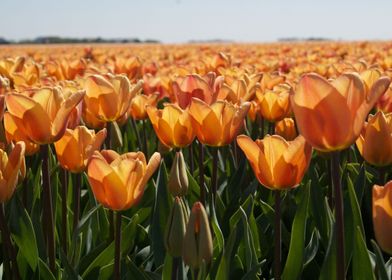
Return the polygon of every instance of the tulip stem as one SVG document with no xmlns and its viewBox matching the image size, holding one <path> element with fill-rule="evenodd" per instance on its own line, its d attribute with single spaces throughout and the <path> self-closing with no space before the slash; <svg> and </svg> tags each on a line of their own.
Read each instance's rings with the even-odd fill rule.
<svg viewBox="0 0 392 280">
<path fill-rule="evenodd" d="M 73 227 L 74 233 L 76 230 L 79 222 L 80 210 L 80 203 L 81 189 L 82 177 L 80 173 L 78 173 L 75 175 L 75 179 L 74 198 L 74 210 L 73 223 Z"/>
<path fill-rule="evenodd" d="M 146 123 L 147 121 L 146 120 L 142 120 L 143 130 L 143 139 L 144 143 L 143 148 L 144 146 L 144 153 L 147 161 L 149 159 L 148 152 L 148 148 L 147 133 L 146 128 L 147 130 Z"/>
<path fill-rule="evenodd" d="M 212 190 L 211 198 L 211 202 L 213 206 L 213 209 L 215 209 L 215 203 L 217 191 L 218 179 L 217 173 L 218 173 L 218 148 L 213 147 L 212 150 L 213 161 L 212 164 L 212 168 L 211 187 L 211 192 Z"/>
<path fill-rule="evenodd" d="M 111 136 L 112 124 L 113 123 L 109 122 L 107 124 L 107 135 L 105 141 L 105 145 L 106 149 L 111 149 Z"/>
<path fill-rule="evenodd" d="M 48 156 L 49 152 L 49 145 L 40 145 L 40 151 L 42 159 L 42 175 L 43 191 L 44 209 L 45 225 L 47 242 L 47 246 L 49 261 L 49 266 L 52 272 L 55 273 L 55 243 L 54 226 L 54 222 L 52 201 L 52 197 L 50 180 Z"/>
<path fill-rule="evenodd" d="M 200 141 L 199 144 L 199 175 L 200 193 L 200 201 L 205 207 L 205 199 L 206 197 L 204 185 L 204 148 L 202 143 Z"/>
<path fill-rule="evenodd" d="M 270 135 L 274 135 L 275 133 L 275 123 L 271 122 L 269 122 L 269 133 Z"/>
<path fill-rule="evenodd" d="M 171 278 L 173 280 L 177 280 L 178 278 L 178 274 L 179 266 L 181 261 L 181 257 L 173 257 L 172 267 L 172 271 Z"/>
<path fill-rule="evenodd" d="M 344 232 L 344 224 L 343 203 L 342 188 L 341 184 L 340 171 L 340 155 L 339 151 L 332 153 L 332 165 L 331 169 L 334 189 L 335 199 L 335 212 L 336 228 L 335 226 L 336 234 L 337 254 L 336 263 L 336 267 L 337 279 L 341 280 L 345 279 L 345 255 Z"/>
<path fill-rule="evenodd" d="M 62 247 L 65 255 L 67 255 L 67 204 L 67 172 L 66 170 L 61 168 L 60 173 L 60 178 L 62 187 L 61 191 L 62 201 Z"/>
<path fill-rule="evenodd" d="M 380 167 L 379 168 L 379 185 L 385 185 L 386 183 L 387 168 L 386 166 L 382 166 Z"/>
<path fill-rule="evenodd" d="M 188 148 L 189 154 L 190 167 L 190 171 L 191 175 L 193 175 L 194 169 L 194 164 L 193 160 L 194 162 L 193 147 L 193 143 L 191 143 Z"/>
<path fill-rule="evenodd" d="M 122 215 L 120 211 L 118 211 L 116 217 L 116 223 L 115 242 L 115 247 L 114 266 L 114 279 L 116 280 L 120 280 L 121 272 L 121 221 Z"/>
<path fill-rule="evenodd" d="M 140 135 L 138 130 L 137 127 L 135 120 L 132 118 L 131 117 L 130 122 L 136 136 L 137 142 L 139 148 L 143 146 L 142 145 Z"/>
<path fill-rule="evenodd" d="M 3 253 L 5 253 L 3 263 L 5 267 L 9 270 L 9 261 L 8 256 L 10 257 L 12 264 L 12 269 L 13 279 L 20 279 L 20 276 L 17 264 L 15 248 L 12 245 L 10 232 L 6 221 L 4 210 L 4 204 L 0 202 L 0 228 L 2 235 L 2 242 L 6 252 Z"/>
<path fill-rule="evenodd" d="M 274 239 L 275 243 L 274 250 L 274 272 L 275 280 L 280 280 L 281 278 L 281 191 L 277 190 L 275 192 L 275 226 Z"/>
<path fill-rule="evenodd" d="M 260 114 L 256 115 L 258 116 L 260 129 L 260 134 L 261 132 L 260 138 L 263 138 L 264 136 L 264 122 L 263 118 Z"/>
</svg>

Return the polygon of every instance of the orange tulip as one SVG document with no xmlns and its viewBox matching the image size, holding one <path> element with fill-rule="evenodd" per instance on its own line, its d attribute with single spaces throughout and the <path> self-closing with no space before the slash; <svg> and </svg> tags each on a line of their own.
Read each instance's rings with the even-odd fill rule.
<svg viewBox="0 0 392 280">
<path fill-rule="evenodd" d="M 0 170 L 1 175 L 0 184 L 0 202 L 3 203 L 9 200 L 13 194 L 15 189 L 18 182 L 18 177 L 20 173 L 24 163 L 24 158 L 25 146 L 23 142 L 18 142 L 12 150 L 9 156 L 7 154 L 4 150 L 0 149 L 0 161 L 1 159 Z"/>
<path fill-rule="evenodd" d="M 296 187 L 301 181 L 310 163 L 312 152 L 312 148 L 305 140 L 302 136 L 299 136 L 292 141 L 287 141 L 280 136 L 276 135 L 272 136 L 268 135 L 263 139 L 254 141 L 246 135 L 241 135 L 236 138 L 238 144 L 245 154 L 251 166 L 258 181 L 264 186 L 270 189 L 286 189 Z"/>
<path fill-rule="evenodd" d="M 366 123 L 361 133 L 356 142 L 359 151 L 364 159 L 368 162 L 374 165 L 379 166 L 384 166 L 388 165 L 392 163 L 392 112 L 386 115 L 382 112 L 377 112 L 376 115 L 369 115 L 368 123 Z"/>
<path fill-rule="evenodd" d="M 392 229 L 392 181 L 390 181 L 384 186 L 374 185 L 372 195 L 372 204 L 373 226 L 377 243 L 380 245 L 381 249 L 389 254 L 392 254 L 392 239 L 391 235 Z"/>
<path fill-rule="evenodd" d="M 128 110 L 131 100 L 137 92 L 141 89 L 142 85 L 141 81 L 132 87 L 127 77 L 123 75 L 116 75 L 108 74 L 104 76 L 100 75 L 95 75 L 89 76 L 85 82 L 84 86 L 86 93 L 84 100 L 87 110 L 91 112 L 96 118 L 106 122 L 112 122 L 121 118 Z"/>
<path fill-rule="evenodd" d="M 279 121 L 286 117 L 290 115 L 291 111 L 289 99 L 289 89 L 290 89 L 288 85 L 280 85 L 282 86 L 277 86 L 272 90 L 261 91 L 257 90 L 256 93 L 257 100 L 260 108 L 260 112 L 264 119 L 269 120 L 267 121 L 274 122 Z"/>
<path fill-rule="evenodd" d="M 297 136 L 298 135 L 296 129 L 294 120 L 291 118 L 286 118 L 280 121 L 275 124 L 275 134 L 282 136 L 282 137 L 288 141 L 290 141 L 294 140 Z"/>
<path fill-rule="evenodd" d="M 86 168 L 88 160 L 92 155 L 94 151 L 99 150 L 102 144 L 105 139 L 107 133 L 105 128 L 101 130 L 96 134 L 94 130 L 89 130 L 84 126 L 77 126 L 74 130 L 68 129 L 65 132 L 62 138 L 58 141 L 54 143 L 55 148 L 58 160 L 61 166 L 65 169 L 69 171 L 74 173 L 78 173 L 83 172 Z"/>
<path fill-rule="evenodd" d="M 129 209 L 141 199 L 146 184 L 159 165 L 161 157 L 159 153 L 154 153 L 149 161 L 147 166 L 144 154 L 140 152 L 134 153 L 132 152 L 121 155 L 112 150 L 94 151 L 88 165 L 88 179 L 93 192 L 97 200 L 105 207 L 118 211 Z"/>
<path fill-rule="evenodd" d="M 392 87 L 390 87 L 379 99 L 377 103 L 377 109 L 386 113 L 392 113 Z"/>
<path fill-rule="evenodd" d="M 8 79 L 3 77 L 0 74 L 0 95 L 6 95 L 4 94 L 10 90 L 10 83 Z"/>
<path fill-rule="evenodd" d="M 6 95 L 6 103 L 8 111 L 24 135 L 26 135 L 30 141 L 39 144 L 45 144 L 52 143 L 60 139 L 64 133 L 68 122 L 69 117 L 72 111 L 82 99 L 84 95 L 84 92 L 80 91 L 71 95 L 68 99 L 64 99 L 61 88 L 57 87 L 52 88 L 44 88 L 38 89 L 26 94 L 10 94 Z"/>
<path fill-rule="evenodd" d="M 25 130 L 23 128 L 23 121 L 18 118 L 12 116 L 9 112 L 5 112 L 4 117 L 4 123 L 5 135 L 8 143 L 12 143 L 11 142 L 15 143 L 20 141 L 24 142 L 25 146 L 25 154 L 30 156 L 38 152 L 40 147 L 36 143 L 31 141 L 26 134 Z"/>
<path fill-rule="evenodd" d="M 148 117 L 146 109 L 146 106 L 149 105 L 154 107 L 158 106 L 157 105 L 159 94 L 155 93 L 155 94 L 148 95 L 140 94 L 136 95 L 131 101 L 129 109 L 129 114 L 133 119 L 138 120 L 143 120 L 147 118 Z"/>
<path fill-rule="evenodd" d="M 218 101 L 210 105 L 207 104 L 203 101 L 197 98 L 193 98 L 189 111 L 192 117 L 192 121 L 198 140 L 202 143 L 211 146 L 224 146 L 230 144 L 238 134 L 242 128 L 244 123 L 244 119 L 246 116 L 250 107 L 250 102 L 245 102 L 240 105 L 234 105 L 226 101 Z"/>
<path fill-rule="evenodd" d="M 191 117 L 188 110 L 181 109 L 178 105 L 172 104 L 165 104 L 164 108 L 160 110 L 152 106 L 147 106 L 146 110 L 150 119 L 155 132 L 160 141 L 166 146 L 171 147 L 175 147 L 179 148 L 187 146 L 192 143 L 195 137 L 195 133 L 194 129 L 192 125 Z"/>
<path fill-rule="evenodd" d="M 183 109 L 189 106 L 193 97 L 199 98 L 209 105 L 216 101 L 219 90 L 223 82 L 223 77 L 216 77 L 216 73 L 210 72 L 204 78 L 196 74 L 190 75 L 185 76 L 187 77 L 178 77 L 172 84 L 174 94 L 176 99 L 176 103 Z"/>
<path fill-rule="evenodd" d="M 306 74 L 301 79 L 295 91 L 291 96 L 291 105 L 294 112 L 299 131 L 314 148 L 321 151 L 334 151 L 344 149 L 352 144 L 358 137 L 362 129 L 365 120 L 369 112 L 373 107 L 379 98 L 387 89 L 390 83 L 390 78 L 386 77 L 382 77 L 375 82 L 367 94 L 364 84 L 359 76 L 355 74 L 343 74 L 331 82 L 316 74 Z"/>
</svg>

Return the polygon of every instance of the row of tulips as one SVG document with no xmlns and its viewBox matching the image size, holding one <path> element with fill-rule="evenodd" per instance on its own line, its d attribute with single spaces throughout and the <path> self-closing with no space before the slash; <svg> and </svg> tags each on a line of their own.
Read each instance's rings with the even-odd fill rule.
<svg viewBox="0 0 392 280">
<path fill-rule="evenodd" d="M 315 273 L 322 279 L 369 279 L 377 277 L 387 279 L 390 266 L 378 246 L 386 253 L 392 252 L 392 243 L 388 230 L 392 224 L 390 209 L 390 183 L 386 184 L 392 159 L 389 107 L 391 97 L 390 80 L 385 55 L 383 64 L 370 66 L 362 61 L 336 65 L 328 71 L 302 74 L 294 64 L 290 67 L 286 64 L 270 65 L 261 71 L 242 71 L 231 55 L 220 53 L 205 61 L 198 74 L 176 75 L 163 86 L 163 58 L 154 63 L 131 57 L 122 64 L 102 61 L 92 49 L 84 49 L 84 58 L 75 61 L 38 59 L 34 61 L 19 57 L 0 60 L 0 99 L 2 124 L 0 136 L 3 143 L 1 168 L 3 181 L 1 191 L 0 225 L 3 251 L 3 275 L 8 278 L 25 278 L 29 275 L 47 279 L 63 278 L 108 279 L 137 278 L 206 279 L 269 278 L 282 279 L 314 278 Z M 158 86 L 152 86 L 152 78 L 161 79 Z M 288 53 L 300 48 L 292 46 Z M 279 72 L 268 71 L 279 67 Z"/>
</svg>

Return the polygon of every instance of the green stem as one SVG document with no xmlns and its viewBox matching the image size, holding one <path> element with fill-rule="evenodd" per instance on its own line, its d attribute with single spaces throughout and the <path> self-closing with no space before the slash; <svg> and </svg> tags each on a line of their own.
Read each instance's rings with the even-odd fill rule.
<svg viewBox="0 0 392 280">
<path fill-rule="evenodd" d="M 340 155 L 339 151 L 332 153 L 332 170 L 333 182 L 335 198 L 335 204 L 336 238 L 336 250 L 337 254 L 336 261 L 336 267 L 337 279 L 341 280 L 345 279 L 345 255 L 344 232 L 344 224 L 343 201 L 342 188 L 341 184 L 340 171 Z"/>
<path fill-rule="evenodd" d="M 4 204 L 0 202 L 0 228 L 2 235 L 2 239 L 3 245 L 7 252 L 4 252 L 4 259 L 3 263 L 5 268 L 9 270 L 9 262 L 8 260 L 10 259 L 12 263 L 12 269 L 13 279 L 20 279 L 20 276 L 17 263 L 16 256 L 15 248 L 13 246 L 11 240 L 11 236 L 6 220 L 4 210 Z"/>
<path fill-rule="evenodd" d="M 148 152 L 148 148 L 147 133 L 147 129 L 146 122 L 147 122 L 146 120 L 142 120 L 143 130 L 143 138 L 144 146 L 143 144 L 144 149 L 144 153 L 147 161 L 149 159 Z"/>
<path fill-rule="evenodd" d="M 65 255 L 67 255 L 67 227 L 68 223 L 67 222 L 67 188 L 68 190 L 67 183 L 67 172 L 66 170 L 61 168 L 60 173 L 60 177 L 62 188 L 61 187 L 62 205 L 62 248 L 64 252 Z"/>
<path fill-rule="evenodd" d="M 49 162 L 48 158 L 49 154 L 49 145 L 41 145 L 40 149 L 42 161 L 42 178 L 43 188 L 44 212 L 47 243 L 47 248 L 49 260 L 49 266 L 53 274 L 55 274 L 55 246 L 54 223 L 53 211 L 52 200 L 52 196 L 50 180 L 49 167 Z"/>
<path fill-rule="evenodd" d="M 204 185 L 204 148 L 202 143 L 200 141 L 199 144 L 199 175 L 200 193 L 200 201 L 205 207 L 205 201 L 206 197 Z"/>
<path fill-rule="evenodd" d="M 76 231 L 78 223 L 79 223 L 80 209 L 80 205 L 81 189 L 82 177 L 80 173 L 79 173 L 75 175 L 75 179 L 74 198 L 74 207 L 73 226 L 73 230 Z"/>
<path fill-rule="evenodd" d="M 172 267 L 172 271 L 171 278 L 173 280 L 177 280 L 178 278 L 179 270 L 179 266 L 181 261 L 181 257 L 173 257 Z"/>
<path fill-rule="evenodd" d="M 212 191 L 211 198 L 212 199 L 211 201 L 214 206 L 215 206 L 215 202 L 217 193 L 218 179 L 218 148 L 213 147 L 211 152 L 212 152 L 213 159 L 212 166 L 211 188 L 211 193 Z M 214 209 L 216 208 L 214 207 L 213 207 Z"/>
<path fill-rule="evenodd" d="M 281 194 L 279 190 L 273 192 L 275 192 L 275 206 L 274 204 L 275 215 L 274 228 L 275 226 L 274 237 L 274 243 L 275 241 L 274 250 L 274 272 L 275 280 L 280 280 L 281 278 Z"/>
<path fill-rule="evenodd" d="M 120 280 L 121 276 L 121 219 L 122 215 L 120 211 L 118 211 L 116 217 L 116 227 L 115 246 L 114 266 L 114 279 L 116 280 Z"/>
<path fill-rule="evenodd" d="M 138 130 L 137 127 L 135 120 L 132 118 L 130 118 L 130 123 L 132 127 L 132 129 L 133 129 L 136 136 L 137 142 L 139 148 L 142 147 L 141 138 Z"/>
</svg>

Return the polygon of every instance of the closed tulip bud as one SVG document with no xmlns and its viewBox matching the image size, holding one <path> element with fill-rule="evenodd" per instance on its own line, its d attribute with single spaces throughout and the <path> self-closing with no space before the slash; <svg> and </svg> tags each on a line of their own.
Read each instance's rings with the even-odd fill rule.
<svg viewBox="0 0 392 280">
<path fill-rule="evenodd" d="M 383 251 L 387 252 L 388 254 L 392 255 L 392 238 L 391 234 L 392 230 L 392 181 L 390 181 L 384 186 L 374 185 L 372 195 L 372 204 L 373 226 L 377 242 Z"/>
<path fill-rule="evenodd" d="M 280 121 L 275 124 L 275 134 L 279 135 L 286 139 L 288 141 L 294 140 L 297 136 L 298 135 L 296 129 L 294 120 L 291 118 L 286 118 Z"/>
<path fill-rule="evenodd" d="M 186 195 L 188 188 L 188 183 L 189 185 L 185 161 L 182 152 L 180 151 L 181 152 L 176 152 L 176 153 L 172 166 L 169 177 L 168 187 L 170 192 L 173 196 L 182 196 Z"/>
<path fill-rule="evenodd" d="M 72 111 L 82 99 L 85 93 L 82 91 L 76 92 L 66 99 L 64 99 L 61 88 L 56 87 L 52 88 L 43 88 L 20 94 L 15 93 L 6 95 L 5 98 L 8 112 L 23 133 L 27 136 L 29 140 L 37 144 L 50 144 L 60 139 L 63 135 L 66 129 L 69 117 Z"/>
<path fill-rule="evenodd" d="M 254 141 L 246 135 L 241 135 L 236 138 L 238 144 L 245 154 L 253 170 L 256 177 L 261 184 L 266 187 L 273 190 L 279 190 L 293 188 L 299 185 L 309 165 L 311 158 L 312 148 L 305 140 L 302 136 L 299 136 L 292 141 L 287 141 L 280 136 L 276 135 L 271 136 L 267 135 L 264 139 Z"/>
<path fill-rule="evenodd" d="M 144 192 L 145 186 L 148 181 L 159 165 L 161 157 L 159 153 L 154 153 L 147 164 L 144 154 L 140 152 L 131 152 L 120 155 L 112 150 L 104 150 L 100 152 L 95 151 L 89 161 L 87 169 L 89 183 L 96 198 L 103 206 L 113 210 L 120 211 L 128 209 L 137 203 L 141 198 Z"/>
<path fill-rule="evenodd" d="M 106 136 L 106 129 L 101 130 L 97 133 L 93 130 L 89 130 L 84 126 L 77 126 L 74 130 L 68 129 L 60 140 L 54 143 L 55 148 L 58 160 L 61 166 L 65 169 L 69 171 L 74 173 L 78 173 L 82 172 L 86 169 L 87 163 L 94 151 L 99 150 Z"/>
<path fill-rule="evenodd" d="M 23 177 L 23 168 L 24 160 L 25 144 L 22 142 L 18 142 L 12 150 L 8 156 L 4 150 L 0 150 L 0 172 L 1 176 L 0 185 L 0 202 L 3 203 L 9 200 L 14 192 L 18 181 L 18 177 L 22 175 Z"/>
<path fill-rule="evenodd" d="M 368 93 L 364 83 L 358 75 L 351 73 L 347 73 L 340 76 L 331 82 L 316 74 L 307 74 L 302 77 L 297 86 L 295 92 L 291 96 L 291 103 L 299 131 L 314 148 L 325 152 L 342 150 L 353 144 L 360 134 L 369 111 L 373 108 L 379 97 L 387 90 L 390 83 L 390 78 L 386 77 L 382 77 L 373 83 L 371 88 Z"/>
<path fill-rule="evenodd" d="M 213 253 L 213 244 L 212 237 L 207 214 L 203 205 L 201 202 L 195 202 L 192 208 L 187 226 L 183 244 L 183 251 L 182 255 L 185 263 L 194 269 L 197 269 L 201 266 L 202 262 L 208 263 L 211 261 Z"/>
<path fill-rule="evenodd" d="M 165 246 L 167 251 L 174 257 L 179 257 L 182 255 L 183 247 L 183 242 L 185 234 L 187 222 L 188 222 L 188 212 L 185 205 L 183 201 L 180 197 L 175 197 L 174 203 L 172 207 L 165 231 Z"/>
</svg>

